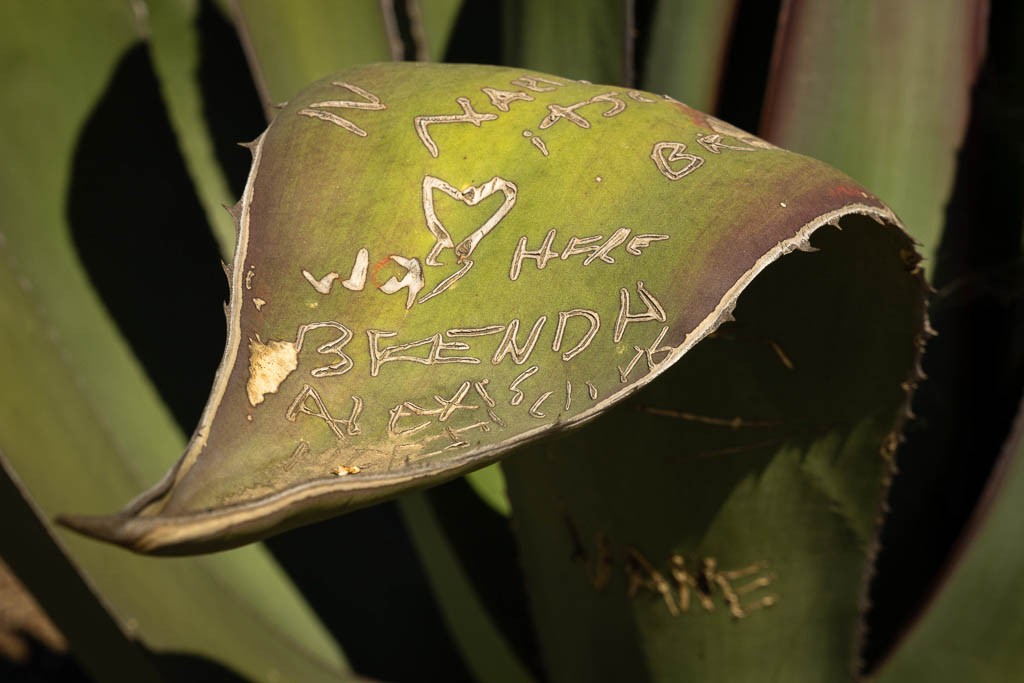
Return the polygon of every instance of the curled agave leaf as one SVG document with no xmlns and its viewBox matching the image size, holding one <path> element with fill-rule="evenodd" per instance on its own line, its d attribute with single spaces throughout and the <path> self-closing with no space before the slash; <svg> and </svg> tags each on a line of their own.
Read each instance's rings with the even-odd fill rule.
<svg viewBox="0 0 1024 683">
<path fill-rule="evenodd" d="M 230 547 L 418 487 L 440 482 L 493 462 L 519 444 L 580 425 L 652 381 L 729 317 L 739 295 L 771 262 L 796 249 L 809 249 L 811 233 L 846 216 L 865 215 L 887 225 L 893 249 L 913 250 L 892 213 L 871 194 L 829 166 L 778 148 L 666 96 L 506 68 L 415 64 L 381 64 L 350 69 L 317 82 L 292 99 L 253 146 L 253 166 L 237 214 L 239 236 L 233 269 L 227 346 L 207 408 L 184 456 L 160 483 L 117 515 L 64 517 L 67 526 L 140 552 L 183 553 Z"/>
</svg>

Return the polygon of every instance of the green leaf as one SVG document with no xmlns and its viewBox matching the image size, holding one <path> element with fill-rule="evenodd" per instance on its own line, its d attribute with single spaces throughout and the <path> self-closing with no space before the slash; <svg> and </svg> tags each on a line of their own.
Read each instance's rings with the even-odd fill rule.
<svg viewBox="0 0 1024 683">
<path fill-rule="evenodd" d="M 71 164 L 80 131 L 118 63 L 137 39 L 132 19 L 122 1 L 91 2 L 87 11 L 72 11 L 63 3 L 8 4 L 0 12 L 6 78 L 3 98 L 10 113 L 0 136 L 0 151 L 14 163 L 4 164 L 0 181 L 5 217 L 0 249 L 0 353 L 10 361 L 0 364 L 0 447 L 42 513 L 51 518 L 61 507 L 99 511 L 131 496 L 144 481 L 152 481 L 184 443 L 180 433 L 96 295 L 75 250 L 68 215 Z M 96 588 L 120 626 L 156 653 L 206 657 L 245 676 L 264 679 L 272 672 L 297 680 L 335 680 L 347 670 L 339 650 L 262 547 L 202 559 L 160 562 L 108 549 L 61 531 L 57 536 L 88 583 Z M 52 614 L 68 612 L 50 607 L 63 593 L 51 583 L 55 592 L 37 591 L 37 597 Z M 88 627 L 89 611 L 69 614 L 83 622 L 57 624 L 69 634 Z M 41 566 L 36 571 L 41 580 L 58 573 Z M 106 656 L 101 650 L 79 652 L 86 658 Z M 124 287 L 146 286 L 143 282 L 124 281 Z"/>
<path fill-rule="evenodd" d="M 967 16 L 972 5 L 983 16 L 969 42 L 986 57 L 971 88 L 969 124 L 961 140 L 955 141 L 956 174 L 947 191 L 933 194 L 931 212 L 944 218 L 940 249 L 928 267 L 930 283 L 938 290 L 931 298 L 929 316 L 939 336 L 930 342 L 923 366 L 929 378 L 915 399 L 914 410 L 918 418 L 910 424 L 898 457 L 899 472 L 889 497 L 891 512 L 880 540 L 882 546 L 871 594 L 872 606 L 864 656 L 871 671 L 896 647 L 950 574 L 951 551 L 969 519 L 1018 408 L 1023 347 L 1018 336 L 1022 169 L 1020 112 L 1024 100 L 1021 79 L 1020 3 L 991 3 L 992 17 L 988 18 L 987 1 L 953 8 L 943 3 L 929 4 L 926 25 L 949 11 Z M 947 92 L 963 75 L 950 67 L 949 74 L 938 74 L 904 85 L 907 91 L 898 108 L 915 98 L 926 106 L 959 108 L 961 94 Z M 936 29 L 931 37 L 909 34 L 905 47 L 912 58 L 923 50 L 969 54 L 960 39 Z M 935 161 L 907 146 L 895 151 L 912 155 L 892 162 L 927 188 Z M 934 121 L 926 112 L 905 135 L 920 136 L 920 145 L 951 144 L 928 129 Z M 971 32 L 967 22 L 954 22 L 949 30 Z M 915 15 L 915 24 L 926 15 Z"/>
<path fill-rule="evenodd" d="M 920 0 L 896 3 L 874 0 L 870 2 L 786 3 L 782 12 L 764 110 L 761 134 L 775 143 L 832 163 L 884 197 L 912 230 L 927 260 L 934 258 L 943 226 L 943 209 L 952 184 L 956 153 L 965 131 L 971 89 L 981 58 L 986 3 Z"/>
<path fill-rule="evenodd" d="M 384 30 L 377 30 L 383 4 L 374 9 L 369 2 L 358 6 L 364 13 L 358 16 L 354 25 L 340 13 L 340 7 L 317 4 L 278 6 L 246 2 L 237 9 L 236 20 L 241 37 L 250 44 L 249 58 L 258 82 L 263 71 L 271 75 L 271 84 L 281 97 L 288 97 L 311 78 L 310 73 L 322 67 L 327 70 L 362 62 L 382 60 Z M 399 499 L 398 506 L 438 598 L 438 604 L 468 664 L 485 680 L 501 680 L 521 670 L 500 633 L 485 615 L 485 611 L 461 569 L 449 571 L 449 567 L 458 565 L 430 507 L 414 496 Z M 443 50 L 458 3 L 433 2 L 410 15 L 419 52 L 426 46 L 433 50 Z M 280 49 L 275 37 L 281 23 L 297 26 L 296 40 L 307 46 L 296 56 L 295 52 Z M 320 40 L 324 27 L 354 27 L 362 39 L 343 45 L 330 37 Z M 495 498 L 493 490 L 479 490 L 486 497 Z M 498 499 L 505 499 L 501 491 Z"/>
<path fill-rule="evenodd" d="M 771 261 L 806 244 L 812 231 L 849 213 L 895 221 L 874 197 L 831 168 L 789 153 L 669 99 L 518 70 L 417 64 L 381 64 L 344 71 L 317 83 L 292 100 L 254 147 L 254 166 L 238 212 L 241 234 L 233 275 L 228 349 L 198 434 L 172 474 L 117 516 L 66 519 L 77 529 L 146 552 L 181 553 L 226 547 L 469 472 L 493 461 L 513 446 L 584 423 L 650 381 L 719 325 L 744 287 Z"/>
<path fill-rule="evenodd" d="M 173 0 L 148 4 L 147 16 L 140 21 L 140 29 L 148 34 L 150 48 L 169 115 L 179 141 L 180 148 L 209 222 L 224 258 L 228 259 L 234 250 L 235 234 L 233 222 L 223 207 L 233 203 L 226 180 L 214 154 L 213 144 L 203 114 L 203 103 L 198 81 L 199 48 L 195 22 L 198 12 L 198 2 L 194 0 Z"/>
<path fill-rule="evenodd" d="M 472 584 L 447 538 L 424 493 L 414 492 L 403 496 L 401 508 L 404 520 L 421 557 L 448 626 L 470 670 L 478 680 L 493 683 L 527 683 L 534 680 L 504 638 L 472 588 Z"/>
<path fill-rule="evenodd" d="M 443 61 L 449 39 L 463 4 L 462 0 L 407 0 L 406 6 L 410 21 L 412 36 L 414 40 L 417 61 Z"/>
<path fill-rule="evenodd" d="M 815 253 L 794 253 L 772 264 L 740 295 L 734 317 L 631 400 L 567 438 L 529 448 L 504 462 L 532 608 L 551 681 L 852 680 L 858 665 L 860 622 L 886 487 L 893 472 L 893 453 L 920 350 L 924 316 L 921 274 L 915 273 L 907 236 L 858 216 L 848 216 L 810 236 Z"/>
<path fill-rule="evenodd" d="M 101 599 L 70 560 L 65 549 L 51 532 L 44 517 L 32 505 L 26 491 L 21 487 L 4 454 L 0 451 L 0 512 L 4 520 L 4 534 L 0 539 L 0 555 L 23 580 L 29 592 L 46 596 L 50 617 L 60 624 L 78 662 L 94 679 L 101 680 L 161 681 L 160 676 L 153 662 L 146 658 L 141 647 L 109 612 Z M 0 280 L 5 280 L 9 273 L 5 269 L 0 274 Z"/>
<path fill-rule="evenodd" d="M 473 489 L 490 507 L 500 514 L 507 517 L 511 511 L 511 506 L 507 498 L 505 478 L 500 464 L 494 464 L 467 474 L 466 478 Z"/>
<path fill-rule="evenodd" d="M 641 83 L 648 90 L 668 93 L 695 108 L 706 111 L 715 111 L 719 88 L 724 72 L 729 40 L 737 9 L 737 0 L 663 0 L 656 4 L 646 58 L 647 68 Z"/>
<path fill-rule="evenodd" d="M 625 83 L 631 72 L 632 64 L 627 65 L 627 32 L 624 4 L 618 0 L 565 0 L 561 2 L 549 2 L 545 0 L 513 0 L 506 3 L 505 62 L 518 67 L 561 74 L 570 78 L 587 80 L 598 83 Z"/>
<path fill-rule="evenodd" d="M 401 58 L 403 47 L 395 25 L 393 12 L 386 11 L 386 4 L 375 0 L 357 0 L 341 3 L 312 0 L 291 0 L 286 3 L 263 0 L 232 0 L 236 25 L 247 52 L 256 85 L 266 106 L 268 118 L 272 117 L 274 106 L 291 98 L 301 87 L 328 74 L 356 64 Z"/>
<path fill-rule="evenodd" d="M 1024 653 L 1019 646 L 1024 640 L 1024 618 L 1017 596 L 1024 594 L 1024 526 L 1024 419 L 1018 414 L 1017 423 L 957 552 L 958 561 L 942 589 L 876 678 L 881 683 L 913 683 L 917 682 L 940 683 L 969 680 L 984 681 L 1009 681 L 1017 677 L 1024 666 Z"/>
</svg>

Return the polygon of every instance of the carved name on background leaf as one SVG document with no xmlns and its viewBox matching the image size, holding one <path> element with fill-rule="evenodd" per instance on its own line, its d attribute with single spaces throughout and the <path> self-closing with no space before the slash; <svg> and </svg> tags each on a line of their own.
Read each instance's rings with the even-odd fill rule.
<svg viewBox="0 0 1024 683">
<path fill-rule="evenodd" d="M 637 547 L 630 545 L 618 550 L 606 533 L 596 533 L 593 553 L 589 550 L 572 520 L 568 515 L 565 519 L 572 551 L 569 560 L 583 565 L 585 577 L 596 591 L 605 591 L 620 570 L 625 576 L 627 598 L 636 599 L 646 596 L 661 600 L 670 615 L 677 617 L 690 611 L 694 602 L 705 612 L 715 612 L 718 605 L 724 606 L 733 620 L 741 620 L 760 610 L 772 607 L 779 602 L 778 594 L 763 594 L 777 580 L 766 561 L 755 562 L 735 569 L 720 568 L 717 558 L 705 556 L 693 561 L 678 553 L 672 553 L 660 568 L 650 561 Z"/>
<path fill-rule="evenodd" d="M 705 612 L 715 612 L 716 600 L 722 600 L 734 620 L 744 619 L 754 612 L 774 606 L 780 601 L 777 595 L 771 594 L 753 598 L 747 596 L 771 586 L 776 577 L 768 571 L 768 563 L 762 561 L 734 569 L 721 569 L 715 557 L 704 557 L 690 564 L 682 554 L 674 553 L 669 558 L 667 575 L 658 569 L 635 547 L 627 546 L 625 550 L 624 569 L 627 581 L 627 596 L 634 599 L 645 593 L 660 596 L 670 614 L 676 616 L 689 611 L 692 597 Z"/>
</svg>

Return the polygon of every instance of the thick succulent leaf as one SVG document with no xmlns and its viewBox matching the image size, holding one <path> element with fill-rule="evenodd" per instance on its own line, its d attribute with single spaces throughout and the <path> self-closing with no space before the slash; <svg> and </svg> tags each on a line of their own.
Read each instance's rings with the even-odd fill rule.
<svg viewBox="0 0 1024 683">
<path fill-rule="evenodd" d="M 930 348 L 929 395 L 940 394 L 921 411 L 930 429 L 920 438 L 911 438 L 910 463 L 901 451 L 901 471 L 908 470 L 907 484 L 927 482 L 931 488 L 909 487 L 895 503 L 923 500 L 920 512 L 901 515 L 903 524 L 891 534 L 894 539 L 915 531 L 914 521 L 930 513 L 927 503 L 941 503 L 946 521 L 957 508 L 957 494 L 967 487 L 974 507 L 936 580 L 927 582 L 923 609 L 901 638 L 877 679 L 884 681 L 1016 680 L 1024 668 L 1020 644 L 1024 638 L 1024 610 L 1015 598 L 1024 588 L 1024 550 L 1021 546 L 1024 480 L 1020 407 L 1022 355 L 1020 305 L 1020 270 L 1024 175 L 1024 136 L 1021 125 L 1024 108 L 1024 48 L 1019 35 L 1024 22 L 1024 4 L 993 1 L 987 57 L 975 93 L 969 128 L 962 147 L 956 185 L 948 207 L 949 220 L 940 252 L 933 309 L 941 326 L 935 355 Z M 913 562 L 901 561 L 895 552 L 889 566 L 915 578 L 923 573 Z M 991 463 L 983 489 L 975 472 Z M 911 548 L 929 558 L 927 544 L 915 543 Z M 890 572 L 891 593 L 902 587 Z M 904 483 L 898 479 L 894 494 L 900 493 Z M 1015 406 L 1017 418 L 1015 426 L 1009 411 Z"/>
<path fill-rule="evenodd" d="M 0 243 L 0 353 L 6 360 L 0 367 L 0 447 L 41 513 L 51 518 L 61 506 L 100 512 L 115 500 L 128 500 L 144 481 L 152 481 L 181 447 L 183 438 L 96 295 L 75 250 L 68 213 L 72 160 L 78 135 L 118 62 L 137 38 L 126 4 L 112 0 L 89 4 L 88 10 L 72 11 L 63 3 L 3 4 L 0 21 L 7 71 L 3 98 L 9 111 L 0 139 L 0 150 L 9 161 L 0 173 L 5 218 Z M 96 588 L 119 625 L 154 652 L 206 657 L 244 675 L 262 679 L 271 670 L 296 679 L 323 680 L 345 672 L 344 660 L 328 636 L 263 549 L 255 547 L 213 558 L 163 563 L 108 550 L 61 531 L 57 536 L 88 583 Z M 41 567 L 22 573 L 49 612 L 89 620 L 89 612 L 50 608 L 64 594 L 57 571 Z M 90 625 L 86 622 L 57 625 L 70 634 Z M 21 547 L 31 542 L 4 534 L 2 543 Z M 82 656 L 104 657 L 102 650 L 85 650 Z M 48 48 L 41 51 L 40 36 L 46 35 Z"/>
<path fill-rule="evenodd" d="M 499 462 L 478 470 L 468 473 L 466 479 L 474 491 L 494 510 L 504 516 L 508 516 L 512 510 L 506 492 L 506 481 Z"/>
<path fill-rule="evenodd" d="M 886 487 L 893 471 L 892 455 L 922 343 L 923 289 L 906 235 L 859 216 L 847 216 L 809 239 L 817 253 L 793 253 L 767 268 L 739 298 L 734 318 L 625 404 L 569 437 L 527 449 L 503 462 L 534 615 L 551 681 L 852 680 L 858 667 L 860 622 Z"/>
<path fill-rule="evenodd" d="M 21 487 L 4 454 L 0 450 L 0 512 L 4 520 L 4 533 L 0 541 L 0 559 L 17 575 L 25 577 L 27 590 L 46 595 L 51 618 L 62 626 L 62 633 L 51 623 L 47 625 L 56 633 L 63 651 L 67 650 L 69 641 L 80 665 L 97 680 L 161 681 L 154 662 L 148 660 L 139 644 L 110 613 L 100 598 L 71 561 L 65 549 L 52 533 L 46 520 L 32 504 L 27 492 Z M 11 614 L 12 608 L 5 595 L 5 631 L 21 631 Z M 25 636 L 39 638 L 41 634 L 26 632 Z M 57 644 L 46 639 L 45 645 L 52 648 Z M 10 274 L 4 271 L 0 279 Z"/>
<path fill-rule="evenodd" d="M 777 144 L 825 160 L 852 175 L 886 200 L 913 231 L 927 260 L 934 257 L 942 231 L 944 206 L 952 184 L 957 151 L 966 126 L 971 90 L 983 51 L 987 2 L 906 0 L 897 3 L 875 0 L 868 2 L 786 2 L 782 11 L 760 133 Z"/>
<path fill-rule="evenodd" d="M 232 220 L 222 207 L 232 202 L 225 177 L 216 159 L 209 129 L 204 118 L 202 95 L 199 84 L 199 40 L 195 24 L 199 8 L 199 0 L 173 0 L 146 5 L 148 10 L 143 17 L 139 17 L 140 30 L 146 33 L 169 116 L 178 138 L 181 151 L 210 225 L 225 258 L 234 252 L 235 230 Z"/>
<path fill-rule="evenodd" d="M 203 656 L 248 676 L 259 678 L 271 671 L 305 680 L 334 680 L 344 672 L 344 664 L 328 636 L 263 549 L 255 546 L 219 556 L 168 563 L 116 552 L 65 533 L 59 537 L 76 566 L 60 569 L 42 565 L 22 573 L 40 599 L 70 636 L 83 630 L 99 637 L 90 609 L 61 610 L 68 587 L 60 572 L 82 570 L 86 581 L 100 592 L 122 628 L 158 654 Z M 32 281 L 22 269 L 13 269 L 14 248 L 8 243 L 8 261 L 0 262 L 0 336 L 4 357 L 19 359 L 0 368 L 0 420 L 3 449 L 38 506 L 51 518 L 63 505 L 99 510 L 115 499 L 127 499 L 140 484 L 139 469 L 161 465 L 150 461 L 165 453 L 154 440 L 140 456 L 129 457 L 122 442 L 106 424 L 126 417 L 108 414 L 83 385 L 70 358 L 87 358 L 82 347 L 52 341 L 66 321 L 43 319 L 36 299 L 22 288 Z M 110 651 L 73 640 L 71 645 L 91 670 L 103 670 L 104 664 L 91 659 L 108 657 Z M 158 404 L 144 404 L 145 391 L 138 390 L 136 405 L 126 418 L 153 425 Z M 0 552 L 13 559 L 39 540 L 5 535 Z M 238 621 L 241 612 L 253 618 Z"/>
<path fill-rule="evenodd" d="M 632 61 L 627 55 L 627 48 L 633 41 L 627 33 L 626 3 L 616 0 L 565 0 L 561 2 L 549 2 L 545 0 L 512 0 L 506 4 L 505 62 L 523 68 L 555 72 L 577 79 L 620 84 L 627 81 L 632 70 Z"/>
<path fill-rule="evenodd" d="M 969 3 L 930 3 L 908 21 L 921 28 L 932 22 L 948 22 L 949 28 L 906 33 L 899 46 L 912 59 L 926 49 L 941 65 L 947 51 L 970 61 L 966 35 L 953 39 L 954 32 L 970 33 L 966 18 L 972 14 L 982 17 L 973 49 L 987 53 L 972 89 L 969 122 L 961 139 L 953 140 L 935 134 L 936 117 L 948 116 L 947 109 L 959 109 L 969 83 L 957 87 L 956 81 L 971 78 L 962 67 L 929 76 L 907 77 L 898 91 L 907 95 L 891 105 L 894 110 L 922 106 L 935 108 L 915 115 L 905 136 L 921 136 L 916 146 L 949 146 L 942 159 L 957 158 L 953 182 L 919 195 L 920 206 L 939 219 L 938 225 L 914 225 L 911 212 L 892 197 L 893 204 L 914 230 L 942 228 L 941 245 L 934 259 L 926 264 L 930 282 L 939 290 L 931 300 L 930 317 L 939 335 L 930 346 L 923 365 L 929 377 L 915 401 L 914 410 L 919 418 L 910 424 L 898 457 L 899 471 L 888 500 L 892 513 L 886 521 L 871 596 L 872 605 L 865 648 L 866 667 L 872 671 L 891 649 L 915 617 L 941 588 L 950 551 L 968 520 L 1012 423 L 1021 391 L 1023 347 L 1014 330 L 1020 309 L 1017 303 L 1021 226 L 1022 157 L 1020 151 L 1021 71 L 1008 62 L 1020 44 L 1019 3 L 977 1 Z M 935 161 L 910 146 L 899 145 L 888 167 L 916 177 L 912 182 L 925 191 L 934 180 Z M 904 21 L 899 5 L 886 4 L 883 11 L 897 10 L 897 25 Z M 902 71 L 909 62 L 901 58 L 895 68 Z M 866 147 L 876 144 L 866 139 L 855 143 Z M 842 76 L 837 74 L 834 87 L 842 87 Z M 875 138 L 884 146 L 892 136 Z M 991 3 L 993 13 L 990 20 L 984 17 Z"/>
<path fill-rule="evenodd" d="M 720 81 L 724 73 L 728 47 L 737 9 L 737 0 L 662 0 L 656 4 L 647 48 L 646 67 L 641 83 L 645 89 L 668 93 L 697 109 L 715 111 Z"/>
<path fill-rule="evenodd" d="M 405 0 L 417 61 L 443 61 L 450 34 L 453 30 L 464 0 Z"/>
<path fill-rule="evenodd" d="M 478 680 L 499 683 L 529 683 L 534 679 L 499 630 L 472 587 L 471 583 L 425 494 L 414 493 L 403 498 L 402 512 L 411 537 L 417 546 L 435 595 L 441 604 L 448 629 L 460 647 L 468 668 Z"/>
<path fill-rule="evenodd" d="M 1024 592 L 1024 510 L 1024 418 L 1019 415 L 1016 426 L 957 554 L 959 562 L 953 565 L 945 585 L 877 677 L 879 683 L 952 683 L 956 681 L 1014 681 L 1024 669 L 1024 653 L 1020 646 L 1024 639 L 1024 618 L 1018 597 Z"/>
<path fill-rule="evenodd" d="M 316 76 L 346 66 L 383 59 L 386 34 L 394 41 L 393 4 L 368 2 L 346 6 L 356 12 L 342 12 L 340 5 L 300 3 L 294 6 L 269 6 L 264 3 L 242 2 L 235 6 L 236 26 L 240 36 L 249 46 L 249 59 L 256 82 L 260 83 L 263 72 L 271 76 L 270 85 L 280 98 L 289 97 L 309 81 L 314 69 L 323 68 Z M 502 635 L 485 615 L 485 610 L 462 571 L 451 571 L 450 567 L 458 564 L 446 539 L 438 531 L 440 523 L 428 502 L 418 494 L 413 493 L 398 500 L 398 507 L 436 594 L 437 601 L 465 662 L 483 680 L 501 680 L 516 673 L 522 667 L 507 665 L 511 655 Z M 412 36 L 419 56 L 426 50 L 439 57 L 445 46 L 459 3 L 431 2 L 424 6 L 411 2 L 406 4 Z M 305 44 L 300 54 L 281 49 L 275 37 L 281 21 L 296 23 L 296 38 Z M 504 491 L 495 490 L 493 474 L 482 486 L 479 477 L 475 483 L 486 500 L 504 501 Z M 331 37 L 340 29 L 361 34 L 361 40 L 340 43 Z M 401 52 L 401 46 L 389 48 Z"/>
<path fill-rule="evenodd" d="M 269 118 L 277 104 L 284 102 L 301 87 L 318 78 L 354 64 L 401 58 L 404 50 L 394 22 L 394 13 L 387 3 L 376 0 L 357 0 L 341 3 L 316 0 L 294 0 L 284 3 L 268 0 L 230 0 L 239 34 L 247 51 L 254 80 L 264 102 Z"/>
<path fill-rule="evenodd" d="M 892 224 L 896 219 L 869 193 L 826 165 L 783 151 L 668 98 L 518 70 L 468 66 L 384 64 L 352 69 L 322 80 L 294 98 L 255 145 L 253 170 L 238 210 L 241 236 L 234 263 L 228 346 L 209 404 L 184 457 L 156 487 L 114 517 L 68 517 L 69 526 L 143 552 L 182 553 L 226 547 L 464 473 L 494 461 L 514 446 L 582 424 L 646 384 L 727 318 L 736 298 L 755 276 L 783 253 L 807 246 L 812 231 L 847 214 L 864 214 Z"/>
</svg>

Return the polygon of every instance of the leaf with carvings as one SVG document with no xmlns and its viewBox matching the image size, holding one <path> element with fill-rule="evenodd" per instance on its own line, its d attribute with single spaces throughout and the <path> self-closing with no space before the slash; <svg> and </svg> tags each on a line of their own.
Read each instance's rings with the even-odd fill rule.
<svg viewBox="0 0 1024 683">
<path fill-rule="evenodd" d="M 318 82 L 294 97 L 252 147 L 254 160 L 245 193 L 235 210 L 240 234 L 233 266 L 228 345 L 207 408 L 183 458 L 160 483 L 115 516 L 63 518 L 74 529 L 144 552 L 189 553 L 228 547 L 454 477 L 495 461 L 520 444 L 576 428 L 648 384 L 728 319 L 742 291 L 777 258 L 797 250 L 811 250 L 811 235 L 851 216 L 853 228 L 878 241 L 879 258 L 908 292 L 923 288 L 911 243 L 890 211 L 873 195 L 827 165 L 787 152 L 665 96 L 506 68 L 412 64 L 382 64 L 350 69 Z"/>
</svg>

